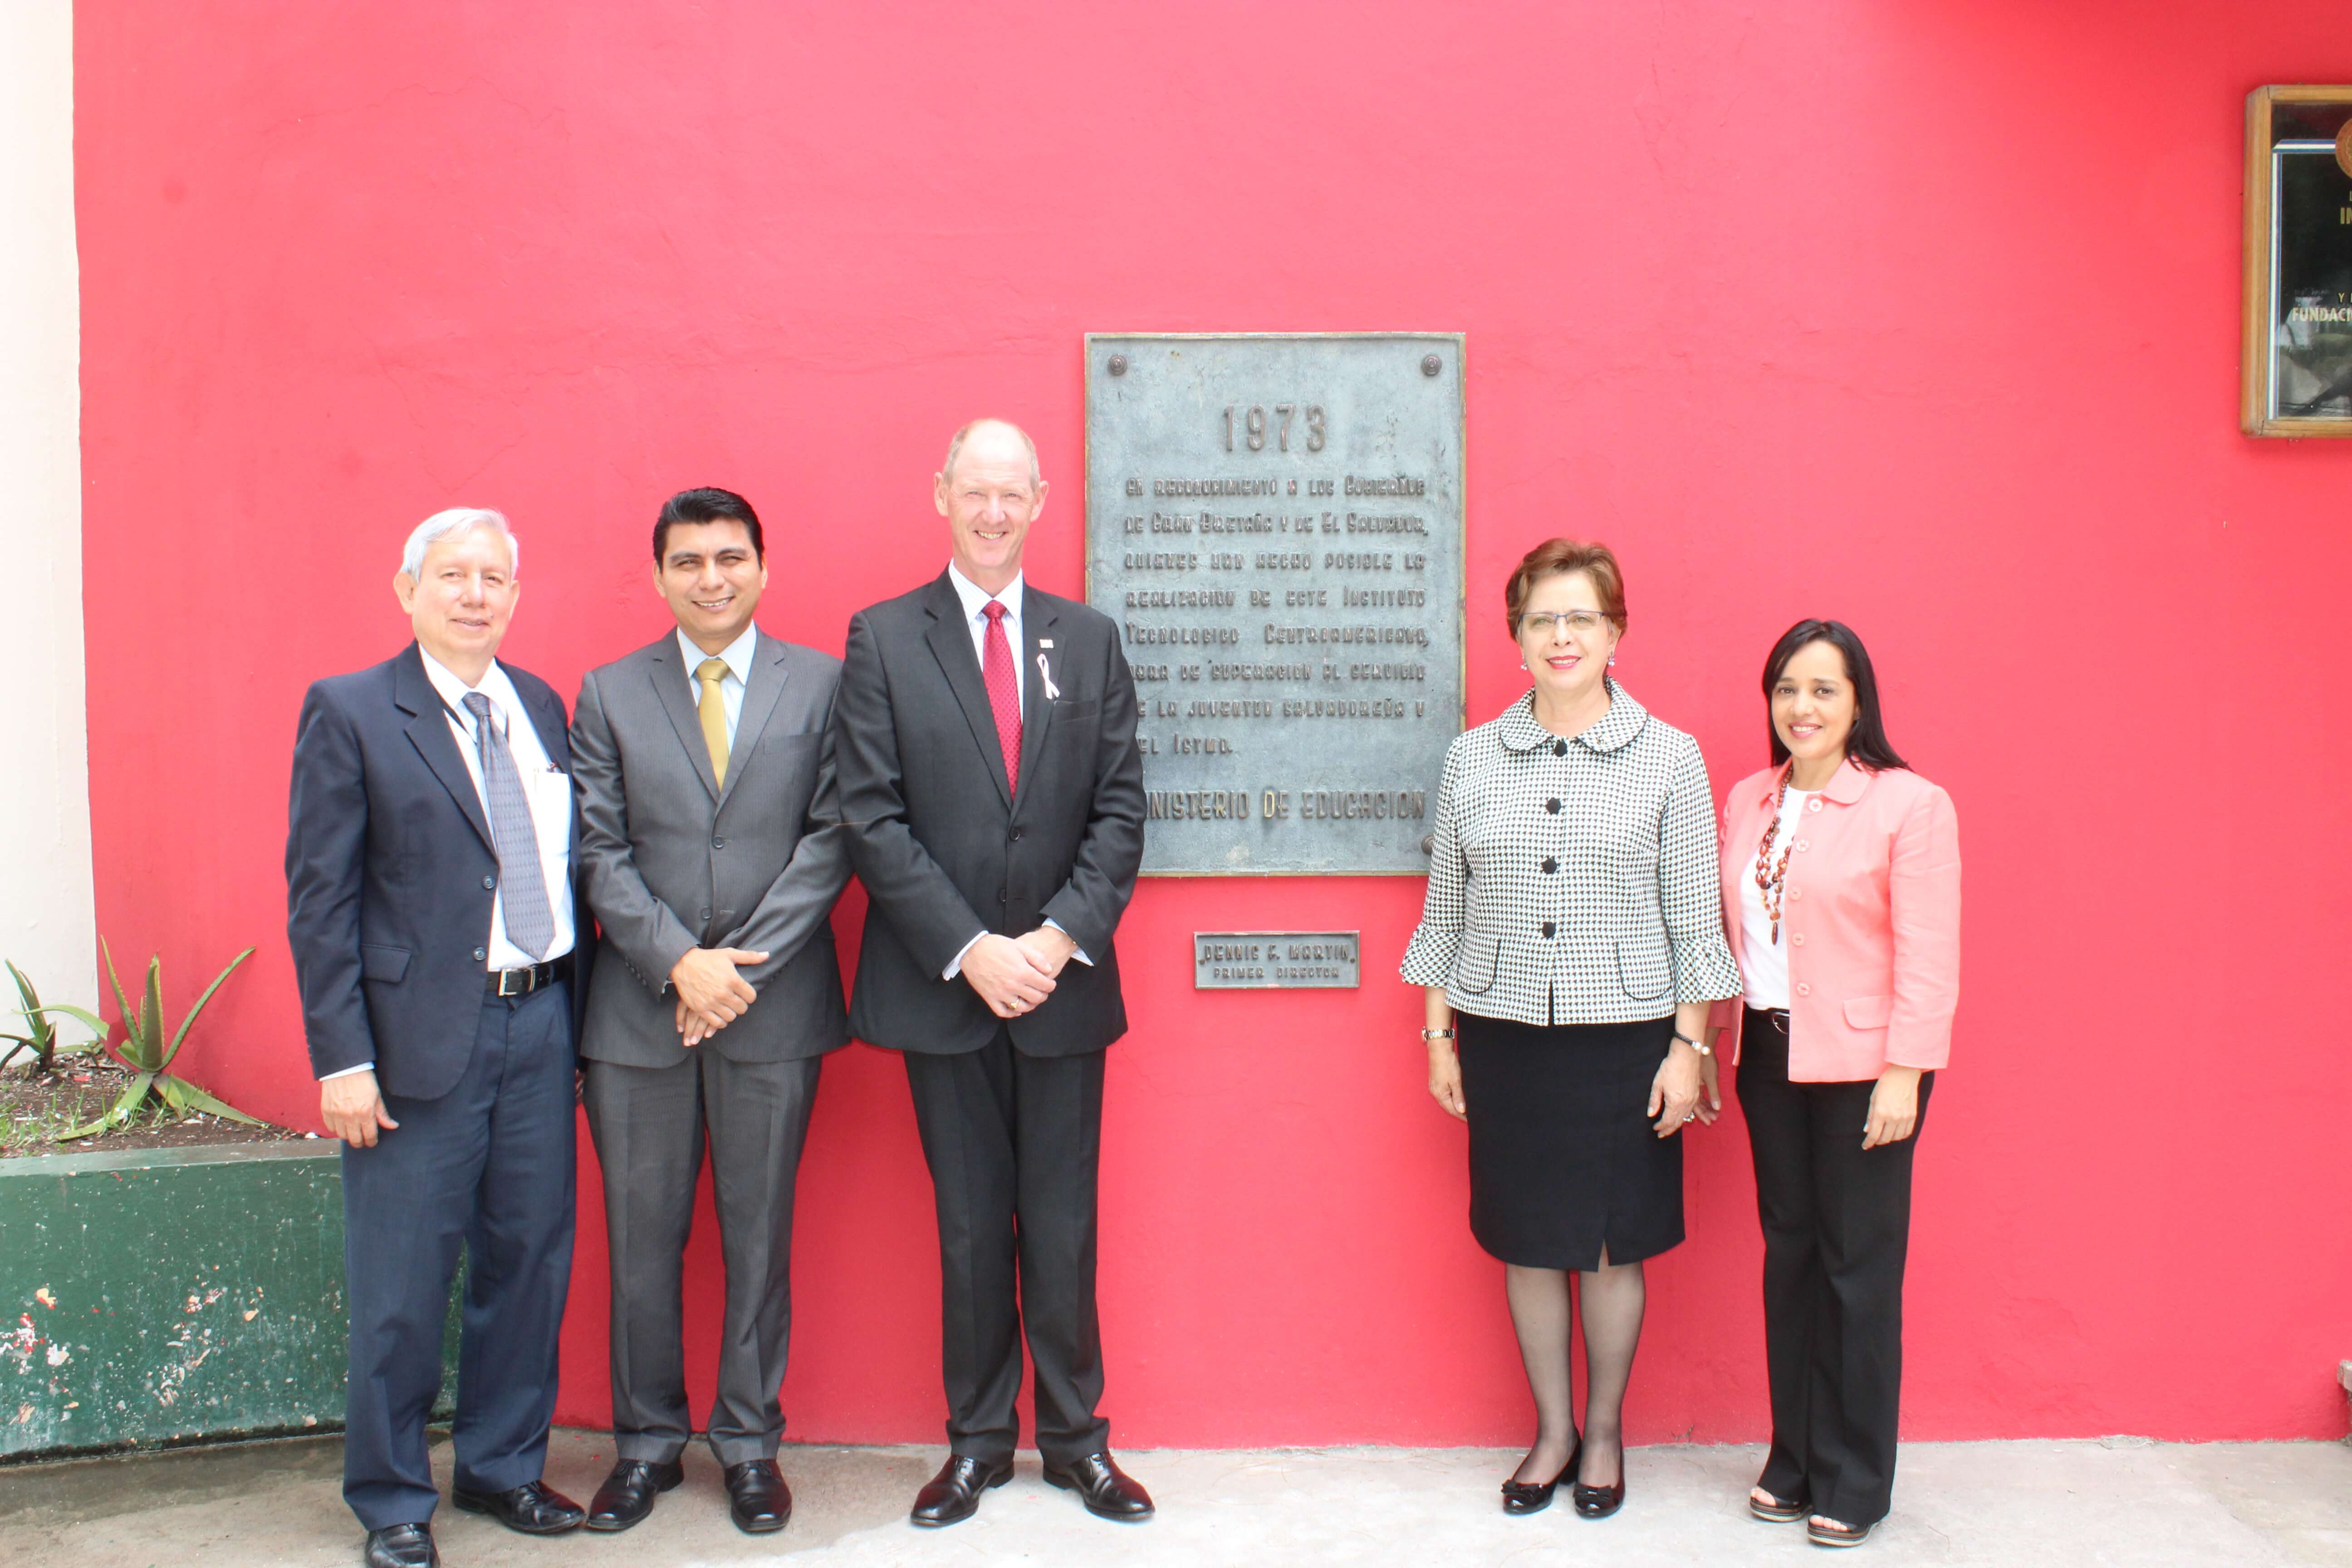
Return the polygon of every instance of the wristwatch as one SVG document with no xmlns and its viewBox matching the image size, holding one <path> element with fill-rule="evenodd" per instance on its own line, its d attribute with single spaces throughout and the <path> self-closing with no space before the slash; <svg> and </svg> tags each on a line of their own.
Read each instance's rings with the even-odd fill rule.
<svg viewBox="0 0 2352 1568">
<path fill-rule="evenodd" d="M 1708 1057 L 1713 1054 L 1711 1047 L 1700 1041 L 1683 1035 L 1677 1030 L 1673 1036 L 1673 1039 L 1688 1045 L 1702 1058 Z"/>
</svg>

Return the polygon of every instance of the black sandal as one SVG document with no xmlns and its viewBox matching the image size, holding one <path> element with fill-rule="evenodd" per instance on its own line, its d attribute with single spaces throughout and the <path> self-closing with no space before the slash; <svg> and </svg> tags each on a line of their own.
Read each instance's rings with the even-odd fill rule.
<svg viewBox="0 0 2352 1568">
<path fill-rule="evenodd" d="M 1754 1518 L 1768 1523 L 1790 1523 L 1805 1520 L 1811 1511 L 1808 1501 L 1782 1500 L 1766 1491 L 1769 1503 L 1759 1501 L 1755 1493 L 1765 1490 L 1760 1485 L 1751 1490 L 1748 1500 L 1748 1510 Z"/>
<path fill-rule="evenodd" d="M 1541 1511 L 1550 1505 L 1559 1481 L 1572 1475 L 1580 1460 L 1581 1438 L 1580 1434 L 1572 1452 L 1561 1471 L 1547 1483 L 1525 1483 L 1507 1478 L 1501 1485 L 1504 1510 L 1507 1514 L 1524 1515 Z"/>
<path fill-rule="evenodd" d="M 1874 1523 L 1856 1526 L 1808 1520 L 1808 1538 L 1814 1545 L 1833 1548 L 1848 1548 L 1857 1546 L 1865 1542 L 1874 1528 Z"/>
</svg>

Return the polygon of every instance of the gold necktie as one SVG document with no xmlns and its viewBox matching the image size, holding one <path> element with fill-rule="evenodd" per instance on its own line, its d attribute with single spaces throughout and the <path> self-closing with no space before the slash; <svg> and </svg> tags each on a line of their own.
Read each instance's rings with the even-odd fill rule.
<svg viewBox="0 0 2352 1568">
<path fill-rule="evenodd" d="M 698 707 L 700 725 L 718 784 L 724 788 L 729 762 L 729 742 L 725 711 L 720 686 L 729 668 L 722 659 L 714 658 L 704 660 L 694 673 L 702 689 Z"/>
</svg>

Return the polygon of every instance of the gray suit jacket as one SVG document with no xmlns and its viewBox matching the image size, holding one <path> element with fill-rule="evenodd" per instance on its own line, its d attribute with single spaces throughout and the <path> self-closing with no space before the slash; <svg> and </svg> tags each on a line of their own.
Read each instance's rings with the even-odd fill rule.
<svg viewBox="0 0 2352 1568">
<path fill-rule="evenodd" d="M 582 812 L 581 854 L 587 900 L 600 925 L 579 1054 L 588 1059 L 663 1068 L 684 1060 L 667 976 L 678 959 L 696 946 L 767 951 L 768 962 L 741 971 L 760 996 L 745 1014 L 703 1046 L 739 1061 L 776 1061 L 819 1055 L 847 1043 L 843 986 L 828 915 L 849 874 L 848 848 L 836 805 L 831 718 L 842 662 L 760 632 L 723 790 L 717 784 L 675 634 L 586 675 L 576 708 L 571 747 Z"/>
</svg>

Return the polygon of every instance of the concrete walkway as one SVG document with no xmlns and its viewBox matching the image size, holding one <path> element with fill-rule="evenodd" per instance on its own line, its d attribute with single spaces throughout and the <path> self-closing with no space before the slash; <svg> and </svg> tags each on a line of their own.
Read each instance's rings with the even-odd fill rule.
<svg viewBox="0 0 2352 1568">
<path fill-rule="evenodd" d="M 1500 1513 L 1495 1487 L 1518 1455 L 1501 1451 L 1375 1449 L 1125 1453 L 1122 1458 L 1160 1504 L 1156 1521 L 1127 1528 L 1097 1521 L 1038 1478 L 1034 1457 L 966 1523 L 936 1532 L 913 1530 L 904 1511 L 942 1450 L 793 1446 L 782 1459 L 798 1510 L 781 1536 L 745 1538 L 728 1524 L 717 1469 L 704 1451 L 688 1455 L 688 1480 L 643 1526 L 623 1535 L 529 1540 L 443 1505 L 436 1532 L 451 1568 L 518 1564 L 602 1568 L 787 1561 L 807 1564 L 1034 1565 L 1382 1564 L 1802 1564 L 1832 1562 L 1796 1528 L 1758 1524 L 1740 1507 L 1760 1458 L 1755 1447 L 1655 1447 L 1632 1452 L 1626 1508 L 1609 1521 L 1581 1521 L 1565 1503 L 1524 1520 Z M 2181 1446 L 2112 1440 L 1906 1446 L 1895 1515 L 1867 1546 L 1835 1562 L 1889 1568 L 1901 1564 L 2212 1565 L 2331 1564 L 2352 1568 L 2352 1447 L 2319 1443 Z M 339 1500 L 340 1442 L 317 1438 L 0 1469 L 0 1563 L 10 1568 L 194 1568 L 199 1564 L 348 1565 L 358 1562 L 361 1533 Z M 584 1503 L 610 1458 L 602 1434 L 561 1432 L 550 1459 L 549 1481 Z M 436 1452 L 446 1491 L 446 1441 Z"/>
</svg>

